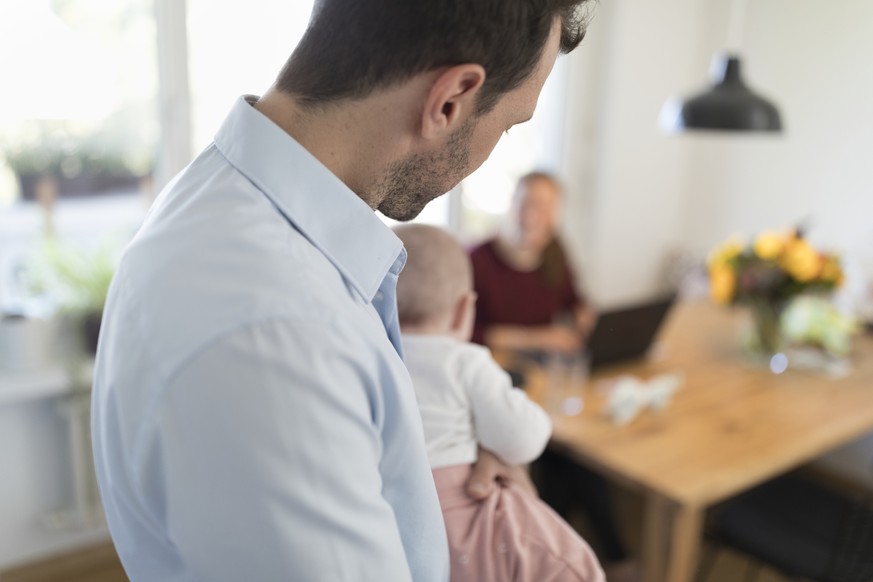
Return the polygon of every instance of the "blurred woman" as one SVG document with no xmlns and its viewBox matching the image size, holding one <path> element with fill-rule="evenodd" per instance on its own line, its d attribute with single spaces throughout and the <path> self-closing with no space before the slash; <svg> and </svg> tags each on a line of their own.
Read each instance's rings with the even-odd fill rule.
<svg viewBox="0 0 873 582">
<path fill-rule="evenodd" d="M 535 172 L 526 175 L 519 180 L 509 214 L 497 236 L 476 247 L 471 253 L 474 269 L 474 285 L 478 296 L 476 326 L 473 339 L 493 349 L 574 352 L 579 350 L 594 321 L 594 314 L 576 287 L 564 250 L 555 234 L 561 195 L 559 184 L 550 174 Z"/>
<path fill-rule="evenodd" d="M 540 172 L 534 172 L 519 178 L 510 211 L 497 236 L 471 250 L 474 275 L 474 288 L 478 296 L 476 318 L 473 340 L 500 351 L 573 354 L 580 352 L 597 316 L 576 286 L 566 255 L 557 236 L 557 226 L 561 197 L 561 186 L 553 176 Z M 596 545 L 609 582 L 640 580 L 635 563 L 631 561 L 617 531 L 608 488 L 603 478 L 554 451 L 547 449 L 531 468 L 543 500 L 570 522 L 577 509 L 585 513 L 594 530 Z"/>
</svg>

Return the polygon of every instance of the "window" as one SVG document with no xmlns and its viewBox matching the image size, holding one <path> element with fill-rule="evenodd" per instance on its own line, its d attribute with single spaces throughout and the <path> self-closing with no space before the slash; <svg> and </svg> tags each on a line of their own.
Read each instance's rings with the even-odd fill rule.
<svg viewBox="0 0 873 582">
<path fill-rule="evenodd" d="M 16 309 L 23 293 L 17 275 L 38 249 L 41 237 L 49 232 L 78 246 L 94 244 L 96 239 L 121 230 L 126 237 L 141 219 L 146 203 L 140 192 L 149 188 L 158 140 L 157 75 L 154 14 L 152 0 L 6 0 L 0 4 L 0 67 L 9 90 L 0 93 L 0 308 Z"/>
<path fill-rule="evenodd" d="M 199 151 L 211 142 L 215 133 L 237 97 L 246 92 L 261 95 L 270 86 L 286 60 L 304 33 L 312 8 L 312 0 L 279 1 L 275 0 L 188 0 L 188 24 L 189 72 L 191 85 L 193 146 L 195 151 Z"/>
<path fill-rule="evenodd" d="M 0 147 L 7 175 L 0 190 L 0 204 L 9 205 L 16 197 L 50 204 L 52 196 L 65 197 L 137 191 L 142 180 L 151 174 L 158 130 L 156 105 L 157 75 L 154 48 L 154 20 L 149 0 L 7 0 L 0 7 L 0 68 L 14 83 L 14 90 L 4 91 L 0 98 Z"/>
</svg>

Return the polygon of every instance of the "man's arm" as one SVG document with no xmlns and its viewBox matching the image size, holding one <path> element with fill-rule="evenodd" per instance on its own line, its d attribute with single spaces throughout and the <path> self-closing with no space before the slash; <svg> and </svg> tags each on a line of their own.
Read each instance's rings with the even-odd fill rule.
<svg viewBox="0 0 873 582">
<path fill-rule="evenodd" d="M 382 443 L 376 420 L 381 413 L 373 379 L 359 362 L 356 347 L 325 323 L 269 322 L 246 328 L 216 342 L 190 362 L 169 384 L 155 417 L 159 466 L 164 471 L 166 529 L 189 568 L 201 579 L 214 581 L 259 580 L 338 580 L 407 581 L 411 575 L 392 508 L 383 496 L 379 467 Z"/>
</svg>

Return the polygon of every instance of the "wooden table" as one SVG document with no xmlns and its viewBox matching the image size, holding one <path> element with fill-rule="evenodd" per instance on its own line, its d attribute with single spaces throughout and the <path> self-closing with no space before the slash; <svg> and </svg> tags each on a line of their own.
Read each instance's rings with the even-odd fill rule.
<svg viewBox="0 0 873 582">
<path fill-rule="evenodd" d="M 842 379 L 832 379 L 818 372 L 790 370 L 779 376 L 747 362 L 740 350 L 737 325 L 741 312 L 701 303 L 677 305 L 669 316 L 652 360 L 598 371 L 584 390 L 585 409 L 578 417 L 555 416 L 553 443 L 583 463 L 618 482 L 644 492 L 646 499 L 643 563 L 647 581 L 687 582 L 693 580 L 700 546 L 705 509 L 873 430 L 873 337 L 858 337 L 853 348 L 854 373 Z M 625 427 L 614 426 L 603 414 L 605 395 L 596 388 L 606 378 L 626 373 L 645 378 L 665 372 L 683 373 L 685 379 L 668 409 L 661 413 L 646 411 Z M 530 373 L 529 389 L 534 399 L 543 398 L 547 381 L 542 371 Z"/>
</svg>

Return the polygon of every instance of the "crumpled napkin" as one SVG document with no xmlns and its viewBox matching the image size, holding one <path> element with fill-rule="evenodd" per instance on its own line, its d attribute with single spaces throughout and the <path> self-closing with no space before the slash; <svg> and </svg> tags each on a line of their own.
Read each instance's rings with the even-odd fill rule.
<svg viewBox="0 0 873 582">
<path fill-rule="evenodd" d="M 610 389 L 605 411 L 614 424 L 625 425 L 629 423 L 647 408 L 660 411 L 667 407 L 676 389 L 681 385 L 683 378 L 678 374 L 663 374 L 645 381 L 633 376 L 624 376 L 618 379 Z"/>
</svg>

